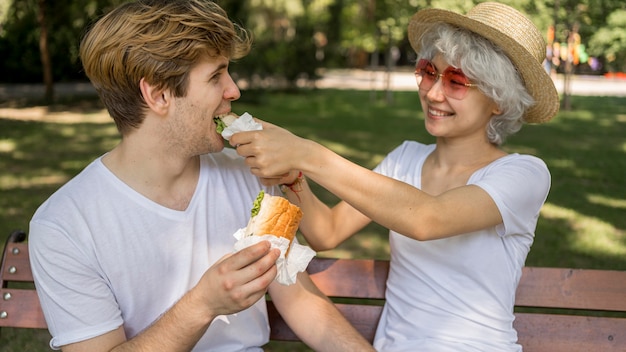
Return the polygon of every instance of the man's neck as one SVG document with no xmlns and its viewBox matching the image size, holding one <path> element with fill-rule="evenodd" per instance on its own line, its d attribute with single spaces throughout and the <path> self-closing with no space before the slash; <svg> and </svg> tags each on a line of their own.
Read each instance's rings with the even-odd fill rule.
<svg viewBox="0 0 626 352">
<path fill-rule="evenodd" d="M 184 158 L 171 155 L 159 150 L 157 146 L 153 149 L 142 144 L 133 143 L 132 139 L 125 139 L 115 148 L 101 159 L 105 166 L 122 181 L 139 193 L 162 206 L 176 210 L 185 210 L 192 198 L 198 182 L 200 165 L 199 156 Z"/>
</svg>

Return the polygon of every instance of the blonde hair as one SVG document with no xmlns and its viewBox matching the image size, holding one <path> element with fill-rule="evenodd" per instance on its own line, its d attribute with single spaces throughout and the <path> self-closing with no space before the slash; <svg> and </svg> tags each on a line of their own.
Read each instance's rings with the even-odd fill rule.
<svg viewBox="0 0 626 352">
<path fill-rule="evenodd" d="M 206 0 L 140 0 L 121 5 L 97 21 L 84 37 L 80 46 L 80 55 L 85 72 L 97 91 L 101 99 L 122 135 L 140 126 L 144 118 L 144 111 L 147 107 L 140 92 L 139 83 L 142 78 L 151 84 L 163 89 L 170 89 L 176 97 L 186 96 L 189 72 L 201 58 L 223 56 L 232 60 L 244 57 L 250 51 L 251 39 L 247 32 L 242 28 L 230 21 L 225 11 L 212 1 Z"/>
</svg>

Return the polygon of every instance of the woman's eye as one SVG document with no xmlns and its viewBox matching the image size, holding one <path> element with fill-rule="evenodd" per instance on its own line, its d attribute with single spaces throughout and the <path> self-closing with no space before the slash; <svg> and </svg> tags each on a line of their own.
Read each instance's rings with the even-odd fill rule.
<svg viewBox="0 0 626 352">
<path fill-rule="evenodd" d="M 454 85 L 463 86 L 465 86 L 465 83 L 452 79 L 451 81 L 450 79 L 450 83 Z"/>
<path fill-rule="evenodd" d="M 453 73 L 455 74 L 450 74 L 449 78 L 450 76 L 449 82 L 454 85 L 463 86 L 470 82 L 464 74 L 457 73 Z"/>
</svg>

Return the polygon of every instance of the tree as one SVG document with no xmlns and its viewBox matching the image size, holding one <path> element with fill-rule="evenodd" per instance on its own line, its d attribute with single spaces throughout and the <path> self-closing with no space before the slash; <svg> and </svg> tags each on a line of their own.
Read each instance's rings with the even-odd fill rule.
<svg viewBox="0 0 626 352">
<path fill-rule="evenodd" d="M 46 4 L 45 0 L 38 0 L 38 13 L 37 17 L 40 31 L 39 40 L 39 44 L 40 54 L 43 72 L 43 78 L 45 86 L 45 100 L 51 102 L 54 98 L 54 85 L 51 66 L 51 62 L 48 47 L 48 33 L 46 15 Z"/>
<path fill-rule="evenodd" d="M 604 56 L 606 61 L 607 67 L 609 71 L 626 71 L 626 10 L 616 10 L 610 14 L 607 18 L 605 27 L 601 28 L 593 34 L 590 40 L 589 52 L 593 55 Z"/>
</svg>

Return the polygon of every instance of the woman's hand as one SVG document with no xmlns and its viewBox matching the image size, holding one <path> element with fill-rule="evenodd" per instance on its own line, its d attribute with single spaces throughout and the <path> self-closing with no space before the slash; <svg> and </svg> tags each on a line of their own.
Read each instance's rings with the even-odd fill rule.
<svg viewBox="0 0 626 352">
<path fill-rule="evenodd" d="M 263 126 L 263 130 L 257 131 L 241 132 L 233 135 L 230 140 L 231 145 L 236 146 L 237 153 L 246 159 L 246 164 L 251 168 L 251 173 L 259 177 L 265 185 L 270 185 L 290 183 L 297 177 L 300 166 L 299 162 L 305 160 L 304 156 L 307 152 L 308 141 L 293 134 L 287 130 L 263 121 L 258 120 Z"/>
</svg>

